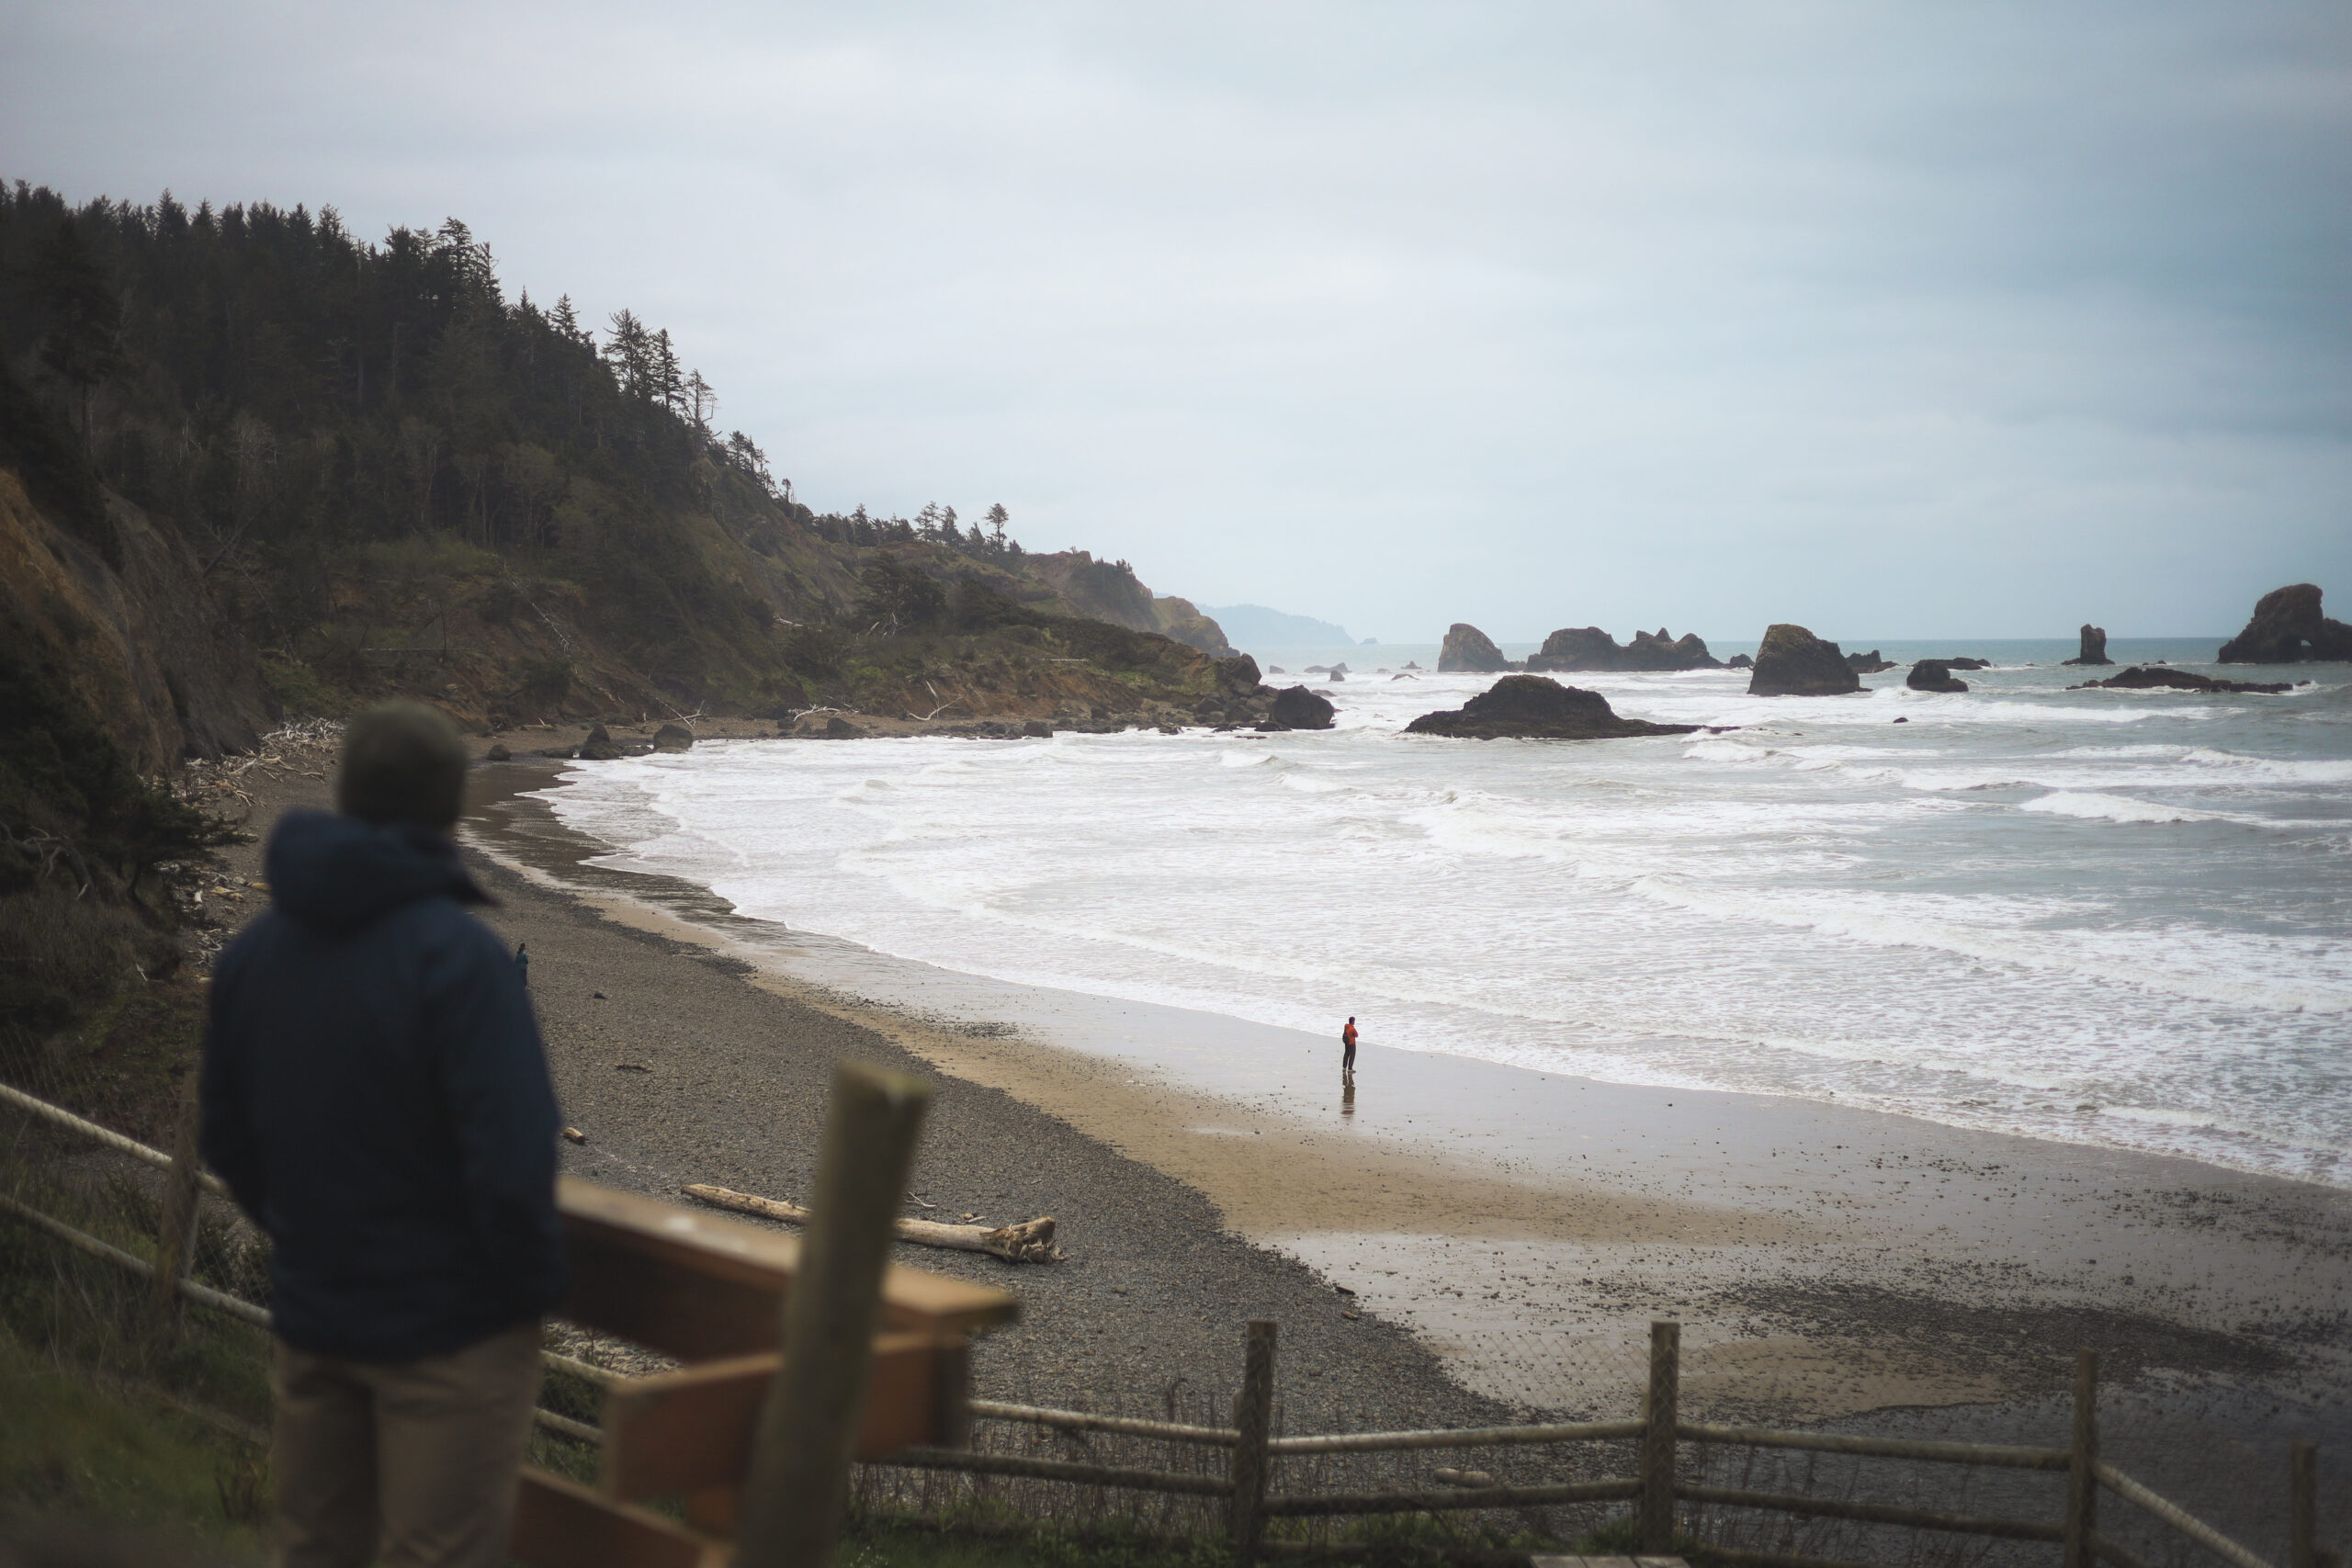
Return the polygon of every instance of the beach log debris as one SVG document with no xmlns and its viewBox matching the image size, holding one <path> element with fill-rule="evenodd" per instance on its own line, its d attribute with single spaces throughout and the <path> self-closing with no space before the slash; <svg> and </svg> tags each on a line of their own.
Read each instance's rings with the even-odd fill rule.
<svg viewBox="0 0 2352 1568">
<path fill-rule="evenodd" d="M 956 1224 L 901 1218 L 895 1221 L 895 1233 L 899 1240 L 940 1248 L 983 1253 L 1017 1264 L 1063 1261 L 1066 1256 L 1055 1244 L 1057 1220 L 1049 1216 L 996 1228 L 979 1224 Z M 812 1211 L 787 1201 L 745 1193 L 709 1184 L 688 1184 L 682 1190 L 696 1201 L 724 1209 L 797 1224 L 808 1224 Z"/>
</svg>

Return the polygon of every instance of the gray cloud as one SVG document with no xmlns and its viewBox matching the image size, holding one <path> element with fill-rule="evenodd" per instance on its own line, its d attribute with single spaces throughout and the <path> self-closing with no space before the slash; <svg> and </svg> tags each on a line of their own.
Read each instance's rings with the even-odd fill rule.
<svg viewBox="0 0 2352 1568">
<path fill-rule="evenodd" d="M 334 202 L 362 232 L 459 214 L 494 246 L 507 284 L 667 323 L 746 427 L 817 504 L 1010 506 L 1026 540 L 1128 557 L 1163 591 L 1278 604 L 1399 640 L 1465 616 L 1507 637 L 1590 621 L 1752 636 L 1767 619 L 1802 618 L 1830 635 L 2029 635 L 2097 617 L 2120 633 L 2229 629 L 2261 589 L 2308 576 L 2352 596 L 2351 13 L 2324 5 L 1712 5 L 724 7 L 167 6 L 20 7 L 0 19 L 0 135 L 12 173 L 85 195 Z"/>
</svg>

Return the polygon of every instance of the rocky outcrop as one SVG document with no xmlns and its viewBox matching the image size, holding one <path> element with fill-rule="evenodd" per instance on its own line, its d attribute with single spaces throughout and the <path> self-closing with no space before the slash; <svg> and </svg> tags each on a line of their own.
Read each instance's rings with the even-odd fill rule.
<svg viewBox="0 0 2352 1568">
<path fill-rule="evenodd" d="M 1969 657 L 1954 657 L 1941 661 L 1953 670 L 1979 671 L 1990 668 L 1990 662 L 1984 660 Z"/>
<path fill-rule="evenodd" d="M 1407 726 L 1407 733 L 1472 739 L 1514 738 L 1582 739 L 1690 733 L 1699 727 L 1688 725 L 1662 725 L 1618 716 L 1600 694 L 1563 684 L 1543 675 L 1510 674 L 1457 709 L 1424 714 Z"/>
<path fill-rule="evenodd" d="M 1636 630 L 1630 645 L 1621 647 L 1610 634 L 1596 626 L 1559 629 L 1548 636 L 1541 650 L 1524 662 L 1527 671 L 1668 671 L 1722 667 L 1694 633 L 1675 639 L 1665 626 L 1654 633 Z"/>
<path fill-rule="evenodd" d="M 695 744 L 695 737 L 690 729 L 676 722 L 665 722 L 655 733 L 652 743 L 653 750 L 658 753 L 678 753 L 687 751 Z"/>
<path fill-rule="evenodd" d="M 1752 669 L 1754 661 L 1750 656 L 1743 653 L 1735 656 L 1725 663 L 1727 669 Z"/>
<path fill-rule="evenodd" d="M 577 750 L 576 755 L 582 760 L 616 760 L 629 755 L 628 750 L 613 739 L 605 726 L 599 724 L 594 727 Z"/>
<path fill-rule="evenodd" d="M 1477 628 L 1465 623 L 1454 623 L 1450 626 L 1442 646 L 1438 666 L 1440 672 L 1500 672 L 1513 668 L 1496 645 Z"/>
<path fill-rule="evenodd" d="M 1262 729 L 1328 729 L 1333 728 L 1336 709 L 1330 701 L 1302 685 L 1295 685 L 1276 693 Z"/>
<path fill-rule="evenodd" d="M 1835 643 L 1815 637 L 1807 628 L 1792 624 L 1773 624 L 1768 629 L 1753 663 L 1749 695 L 1815 695 L 1842 694 L 1860 690 L 1860 677 Z"/>
<path fill-rule="evenodd" d="M 2110 665 L 2113 661 L 2106 653 L 2107 631 L 2086 622 L 2079 629 L 2079 651 L 2077 656 L 2063 661 L 2066 666 Z"/>
<path fill-rule="evenodd" d="M 1230 696 L 1247 696 L 1256 692 L 1261 682 L 1261 673 L 1254 659 L 1246 653 L 1218 660 L 1216 664 L 1216 676 L 1219 691 Z"/>
<path fill-rule="evenodd" d="M 1856 653 L 1844 655 L 1846 663 L 1858 674 L 1879 673 L 1895 667 L 1892 661 L 1884 660 L 1879 649 L 1874 649 L 1867 654 Z"/>
<path fill-rule="evenodd" d="M 2133 666 L 2107 680 L 2093 680 L 2067 689 L 2075 690 L 2095 688 L 2137 690 L 2165 688 L 2209 693 L 2276 694 L 2291 690 L 2290 682 L 2251 682 L 2216 679 L 2188 671 Z"/>
<path fill-rule="evenodd" d="M 2321 588 L 2306 583 L 2285 586 L 2262 596 L 2245 629 L 2219 650 L 2219 662 L 2279 663 L 2352 660 L 2352 626 L 2323 615 Z"/>
<path fill-rule="evenodd" d="M 1941 693 L 1965 693 L 1970 689 L 1968 683 L 1952 676 L 1952 661 L 1939 660 L 1923 660 L 1915 663 L 1906 676 L 1905 685 L 1913 690 Z"/>
</svg>

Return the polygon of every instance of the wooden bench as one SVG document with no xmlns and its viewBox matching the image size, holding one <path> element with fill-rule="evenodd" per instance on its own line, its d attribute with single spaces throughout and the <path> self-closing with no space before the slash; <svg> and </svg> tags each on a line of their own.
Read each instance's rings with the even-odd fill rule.
<svg viewBox="0 0 2352 1568">
<path fill-rule="evenodd" d="M 605 1393 L 601 1476 L 594 1488 L 526 1466 L 510 1544 L 514 1556 L 535 1568 L 718 1568 L 724 1563 L 762 1405 L 779 1367 L 782 1307 L 799 1260 L 800 1238 L 566 1177 L 558 1189 L 571 1284 L 558 1316 L 680 1359 L 679 1371 L 615 1381 Z M 969 1336 L 1016 1316 L 1014 1298 L 987 1287 L 893 1264 L 882 1280 L 882 1318 L 855 1457 L 871 1460 L 911 1446 L 962 1447 L 967 1440 Z M 642 1507 L 643 1499 L 683 1498 L 685 1523 Z"/>
</svg>

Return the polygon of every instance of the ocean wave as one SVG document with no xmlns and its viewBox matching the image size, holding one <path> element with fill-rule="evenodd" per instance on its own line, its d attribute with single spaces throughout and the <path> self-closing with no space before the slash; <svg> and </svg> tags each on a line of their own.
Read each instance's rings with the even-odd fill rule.
<svg viewBox="0 0 2352 1568">
<path fill-rule="evenodd" d="M 2218 820 L 2260 823 L 2256 819 L 2242 818 L 2229 814 L 2161 804 L 2108 794 L 2057 792 L 2020 804 L 2019 810 L 2089 819 L 2099 819 L 2128 824 L 2155 824 Z"/>
<path fill-rule="evenodd" d="M 2199 1000 L 2279 1012 L 2352 1012 L 2352 984 L 2309 976 L 2261 960 L 2274 956 L 2251 938 L 2235 944 L 2215 942 L 2214 933 L 2201 933 L 2203 953 L 2152 933 L 2114 932 L 2115 940 L 2087 940 L 2083 932 L 1968 923 L 1919 913 L 1892 902 L 1852 893 L 1797 895 L 1762 894 L 1700 885 L 1677 875 L 1650 875 L 1635 880 L 1633 890 L 1662 903 L 1720 918 L 1753 919 L 1874 945 L 1928 947 L 1994 964 L 2070 974 Z M 2153 964 L 2125 953 L 2152 945 L 2165 952 L 2166 962 Z M 1991 900 L 1972 900 L 1978 919 L 1990 911 Z"/>
</svg>

